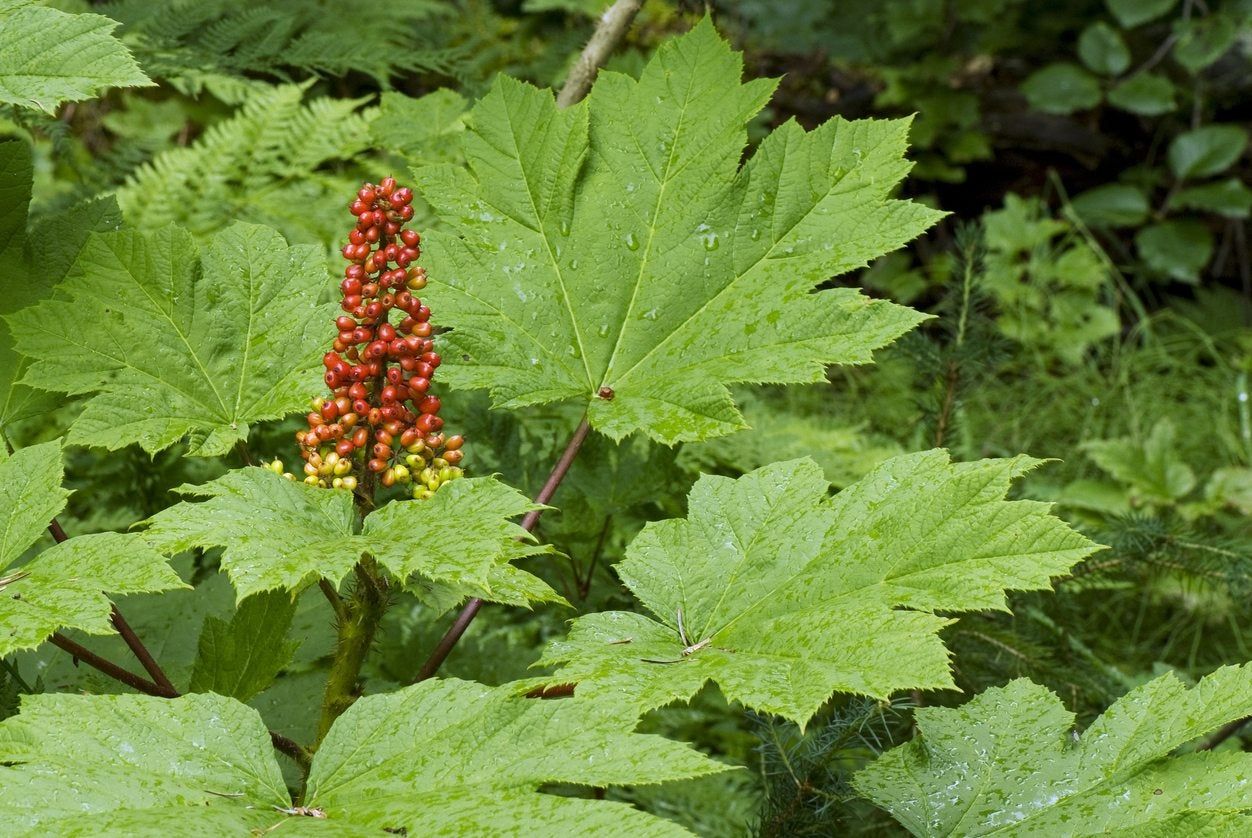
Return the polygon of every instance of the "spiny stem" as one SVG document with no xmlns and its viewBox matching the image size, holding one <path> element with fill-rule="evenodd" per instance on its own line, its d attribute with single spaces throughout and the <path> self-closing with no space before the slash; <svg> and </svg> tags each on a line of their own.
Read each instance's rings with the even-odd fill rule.
<svg viewBox="0 0 1252 838">
<path fill-rule="evenodd" d="M 303 772 L 307 773 L 311 765 L 312 756 L 308 750 L 291 739 L 281 734 L 271 730 L 270 735 L 272 744 L 275 749 L 288 756 L 299 765 Z"/>
<path fill-rule="evenodd" d="M 345 712 L 359 697 L 357 686 L 363 666 L 386 608 L 387 598 L 385 586 L 373 559 L 367 556 L 356 567 L 358 579 L 351 598 L 346 605 L 344 618 L 339 622 L 338 641 L 327 682 L 314 750 L 322 741 L 337 718 Z"/>
<path fill-rule="evenodd" d="M 589 419 L 584 415 L 544 485 L 534 499 L 539 506 L 524 517 L 521 526 L 530 533 L 537 524 L 546 504 L 551 500 L 570 468 L 590 431 Z M 415 683 L 428 679 L 434 675 L 462 636 L 483 605 L 483 600 L 473 597 L 463 608 L 450 628 L 438 643 L 414 680 Z"/>
</svg>

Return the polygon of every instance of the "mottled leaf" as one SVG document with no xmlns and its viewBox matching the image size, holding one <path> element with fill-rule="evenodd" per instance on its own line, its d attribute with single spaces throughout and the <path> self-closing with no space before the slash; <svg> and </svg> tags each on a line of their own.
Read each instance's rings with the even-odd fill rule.
<svg viewBox="0 0 1252 838">
<path fill-rule="evenodd" d="M 308 782 L 308 805 L 323 809 L 331 819 L 345 818 L 358 825 L 392 829 L 407 828 L 410 835 L 502 834 L 523 827 L 545 834 L 590 834 L 599 830 L 648 835 L 686 834 L 679 827 L 621 805 L 535 794 L 544 783 L 568 783 L 586 786 L 658 783 L 727 769 L 686 746 L 654 736 L 632 733 L 637 718 L 614 702 L 518 699 L 510 686 L 492 688 L 466 681 L 429 680 L 395 693 L 359 699 L 335 724 L 317 754 Z"/>
<path fill-rule="evenodd" d="M 728 770 L 688 746 L 652 735 L 633 734 L 637 718 L 613 703 L 533 700 L 515 696 L 513 687 L 490 688 L 457 680 L 430 680 L 395 693 L 362 698 L 335 723 L 313 762 L 303 809 L 293 809 L 262 721 L 254 710 L 221 695 L 195 694 L 172 700 L 149 697 L 44 695 L 25 698 L 21 714 L 0 724 L 0 819 L 7 835 L 219 835 L 276 834 L 452 836 L 525 832 L 554 835 L 623 832 L 632 836 L 673 836 L 690 834 L 676 825 L 623 804 L 537 793 L 542 785 L 558 783 L 592 786 L 651 784 Z"/>
<path fill-rule="evenodd" d="M 0 724 L 0 818 L 5 836 L 184 835 L 247 835 L 249 829 L 265 830 L 286 818 L 274 809 L 291 805 L 264 726 L 256 712 L 228 698 L 204 693 L 171 700 L 142 696 L 48 695 L 25 696 L 20 714 Z"/>
</svg>

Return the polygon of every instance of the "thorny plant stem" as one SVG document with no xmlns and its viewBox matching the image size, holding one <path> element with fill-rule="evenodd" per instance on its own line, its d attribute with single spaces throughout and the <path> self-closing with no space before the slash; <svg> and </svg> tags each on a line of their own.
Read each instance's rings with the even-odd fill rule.
<svg viewBox="0 0 1252 838">
<path fill-rule="evenodd" d="M 358 683 L 362 667 L 371 647 L 387 605 L 387 594 L 376 564 L 372 558 L 365 556 L 356 568 L 357 581 L 352 595 L 345 607 L 346 615 L 338 624 L 338 641 L 327 682 L 314 750 L 322 741 L 337 718 L 345 712 L 359 697 Z"/>
<path fill-rule="evenodd" d="M 327 580 L 319 580 L 319 585 L 335 611 L 337 626 L 337 643 L 326 684 L 316 738 L 313 747 L 315 752 L 334 722 L 361 696 L 358 686 L 360 674 L 388 604 L 387 586 L 378 565 L 371 556 L 365 553 L 355 567 L 356 583 L 351 596 L 345 602 Z M 373 510 L 376 482 L 372 471 L 367 470 L 355 497 L 358 512 L 363 519 Z"/>
<path fill-rule="evenodd" d="M 585 414 L 571 437 L 565 449 L 541 490 L 534 499 L 539 506 L 524 517 L 521 526 L 528 532 L 532 532 L 543 512 L 543 508 L 552 498 L 571 467 L 590 431 L 589 419 Z M 450 628 L 438 643 L 414 680 L 418 682 L 428 679 L 435 674 L 482 607 L 484 601 L 473 597 L 463 608 Z"/>
</svg>

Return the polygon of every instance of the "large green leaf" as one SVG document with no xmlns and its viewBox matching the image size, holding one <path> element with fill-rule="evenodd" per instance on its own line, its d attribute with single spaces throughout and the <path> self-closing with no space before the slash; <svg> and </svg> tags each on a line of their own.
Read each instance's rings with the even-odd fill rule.
<svg viewBox="0 0 1252 838">
<path fill-rule="evenodd" d="M 262 721 L 255 711 L 221 695 L 195 694 L 172 700 L 134 696 L 39 695 L 26 698 L 21 714 L 0 724 L 0 820 L 7 836 L 172 835 L 296 834 L 339 835 L 428 835 L 507 834 L 523 830 L 546 834 L 585 834 L 618 830 L 633 836 L 687 835 L 676 825 L 620 804 L 536 793 L 546 783 L 592 786 L 657 783 L 727 770 L 685 745 L 633 731 L 637 718 L 615 705 L 572 700 L 544 701 L 514 697 L 510 687 L 492 688 L 456 680 L 431 680 L 395 693 L 362 698 L 336 722 L 314 759 L 303 809 L 293 809 Z"/>
<path fill-rule="evenodd" d="M 636 717 L 615 702 L 518 699 L 510 686 L 491 688 L 467 681 L 430 680 L 394 693 L 362 698 L 339 719 L 320 748 L 308 780 L 308 804 L 360 824 L 377 827 L 407 827 L 411 835 L 502 834 L 526 827 L 547 834 L 589 834 L 614 828 L 628 834 L 682 834 L 682 830 L 624 806 L 535 794 L 537 787 L 549 783 L 571 783 L 586 786 L 658 783 L 727 769 L 683 745 L 656 736 L 633 734 Z"/>
<path fill-rule="evenodd" d="M 9 327 L 3 317 L 48 296 L 73 262 L 92 231 L 115 229 L 122 221 L 112 198 L 80 205 L 43 223 L 27 235 L 27 212 L 31 197 L 33 170 L 30 147 L 22 141 L 0 142 L 0 428 L 46 411 L 60 401 L 49 394 L 18 383 L 29 363 L 14 352 Z"/>
<path fill-rule="evenodd" d="M 854 778 L 855 787 L 919 836 L 1052 835 L 1240 835 L 1252 831 L 1251 755 L 1235 750 L 1169 756 L 1175 749 L 1228 723 L 1252 714 L 1252 666 L 1221 668 L 1191 689 L 1170 673 L 1131 691 L 1096 720 L 1076 742 L 1071 740 L 1075 717 L 1050 690 L 1023 679 L 986 691 L 960 708 L 920 708 L 916 715 L 918 734 L 913 741 L 888 752 Z"/>
<path fill-rule="evenodd" d="M 703 476 L 690 493 L 688 518 L 649 524 L 631 544 L 618 575 L 655 617 L 629 612 L 603 612 L 576 619 L 567 640 L 550 645 L 543 662 L 562 665 L 552 679 L 579 682 L 579 696 L 631 695 L 642 710 L 691 696 L 708 680 L 716 681 L 728 698 L 805 723 L 834 690 L 883 697 L 905 688 L 952 688 L 948 654 L 937 632 L 950 621 L 934 613 L 1005 608 L 1005 590 L 1039 590 L 1097 547 L 1050 514 L 1045 503 L 1003 500 L 1011 480 L 1039 462 L 1026 457 L 951 465 L 945 452 L 937 450 L 892 458 L 831 499 L 821 469 L 809 458 L 771 465 L 737 479 Z"/>
<path fill-rule="evenodd" d="M 0 518 L 5 522 L 0 531 L 0 658 L 18 650 L 34 648 L 59 629 L 69 627 L 98 635 L 114 632 L 110 621 L 111 605 L 103 591 L 119 594 L 150 592 L 186 587 L 161 555 L 131 535 L 108 533 L 81 536 L 58 544 L 23 564 L 14 563 L 37 542 L 52 519 L 63 510 L 69 492 L 62 489 L 61 446 L 56 441 L 20 450 L 0 463 Z"/>
<path fill-rule="evenodd" d="M 193 548 L 223 547 L 222 568 L 229 575 L 240 600 L 262 591 L 280 588 L 292 590 L 320 577 L 337 584 L 367 552 L 401 580 L 415 575 L 462 596 L 473 595 L 496 601 L 522 605 L 533 599 L 560 599 L 546 585 L 508 564 L 512 561 L 551 550 L 535 543 L 512 519 L 534 508 L 527 497 L 491 477 L 453 481 L 428 500 L 394 501 L 371 513 L 359 528 L 350 492 L 317 488 L 284 478 L 262 467 L 235 470 L 204 486 L 182 486 L 179 492 L 206 500 L 182 502 L 151 517 L 145 539 L 171 554 Z"/>
<path fill-rule="evenodd" d="M 140 69 L 125 46 L 110 34 L 118 24 L 109 18 L 93 14 L 69 14 L 29 0 L 0 0 L 0 102 L 36 109 L 52 114 L 62 102 L 93 98 L 107 87 L 149 86 L 153 84 Z"/>
<path fill-rule="evenodd" d="M 60 694 L 26 696 L 20 714 L 0 724 L 0 818 L 5 836 L 186 835 L 247 835 L 249 829 L 264 830 L 285 818 L 274 808 L 291 806 L 266 730 L 256 712 L 230 699 L 212 694 L 190 695 L 174 700 L 140 696 L 86 696 Z"/>
<path fill-rule="evenodd" d="M 334 307 L 316 302 L 328 279 L 316 248 L 287 245 L 276 231 L 240 223 L 214 236 L 201 254 L 187 232 L 171 226 L 151 235 L 130 231 L 91 236 L 66 280 L 51 298 L 9 317 L 18 351 L 32 359 L 23 383 L 50 391 L 94 395 L 70 430 L 68 442 L 116 449 L 135 442 L 154 453 L 188 437 L 195 455 L 221 455 L 248 435 L 249 423 L 281 417 L 305 405 Z"/>
<path fill-rule="evenodd" d="M 587 102 L 561 112 L 548 92 L 502 77 L 472 111 L 464 145 L 469 167 L 435 166 L 416 171 L 419 187 L 451 231 L 429 234 L 430 299 L 443 324 L 452 326 L 444 375 L 455 385 L 490 389 L 498 405 L 517 406 L 572 399 L 588 404 L 593 427 L 617 439 L 639 430 L 664 443 L 723 435 L 744 425 L 726 386 L 733 382 L 809 382 L 821 380 L 827 363 L 859 363 L 921 320 L 920 314 L 843 288 L 813 292 L 820 284 L 912 239 L 940 217 L 934 210 L 887 197 L 906 172 L 907 121 L 831 121 L 809 133 L 790 121 L 772 133 L 742 166 L 746 123 L 765 105 L 775 84 L 767 79 L 741 83 L 742 63 L 705 20 L 690 33 L 662 46 L 638 79 L 602 71 Z"/>
</svg>

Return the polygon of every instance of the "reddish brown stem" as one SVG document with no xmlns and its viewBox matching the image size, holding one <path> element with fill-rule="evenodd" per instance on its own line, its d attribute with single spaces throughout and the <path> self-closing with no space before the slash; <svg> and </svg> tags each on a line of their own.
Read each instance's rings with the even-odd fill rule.
<svg viewBox="0 0 1252 838">
<path fill-rule="evenodd" d="M 142 693 L 163 698 L 178 698 L 181 694 L 175 687 L 114 604 L 111 615 L 111 622 L 148 673 L 154 680 L 150 681 L 106 659 L 60 633 L 55 633 L 49 638 L 49 642 L 69 653 L 77 660 Z M 306 773 L 311 763 L 311 758 L 307 750 L 292 740 L 274 731 L 269 731 L 274 748 L 291 757 Z M 55 517 L 47 527 L 57 544 L 67 541 L 68 536 Z"/>
<path fill-rule="evenodd" d="M 293 740 L 281 734 L 271 730 L 270 735 L 272 744 L 275 749 L 285 754 L 298 764 L 306 773 L 311 765 L 312 758 L 309 752 Z"/>
<path fill-rule="evenodd" d="M 177 695 L 177 691 L 161 667 L 114 604 L 111 614 L 111 621 L 127 645 L 148 674 L 159 687 L 163 690 Z"/>
<path fill-rule="evenodd" d="M 532 532 L 543 512 L 543 508 L 552 498 L 571 467 L 590 431 L 588 418 L 585 414 L 544 485 L 534 499 L 539 506 L 524 517 L 521 525 L 527 532 Z M 473 597 L 463 608 L 450 628 L 437 644 L 429 657 L 420 670 L 414 683 L 433 677 L 476 616 L 483 604 L 483 600 Z"/>
<path fill-rule="evenodd" d="M 177 696 L 178 692 L 155 659 L 122 615 L 115 605 L 113 605 L 110 619 L 128 647 L 152 679 L 154 684 L 162 692 L 153 694 L 167 695 L 167 697 Z M 58 544 L 67 541 L 68 537 L 57 519 L 53 518 L 47 528 Z M 121 667 L 115 667 L 120 671 L 125 672 Z"/>
<path fill-rule="evenodd" d="M 49 638 L 50 642 L 67 652 L 80 661 L 118 681 L 127 685 L 140 692 L 159 697 L 172 698 L 178 697 L 179 693 L 171 687 L 169 690 L 145 679 L 92 652 L 82 645 L 59 633 L 55 633 Z"/>
</svg>

